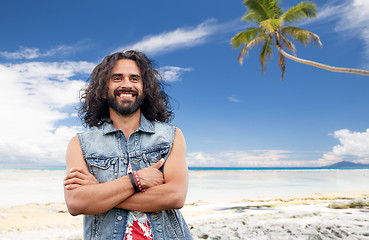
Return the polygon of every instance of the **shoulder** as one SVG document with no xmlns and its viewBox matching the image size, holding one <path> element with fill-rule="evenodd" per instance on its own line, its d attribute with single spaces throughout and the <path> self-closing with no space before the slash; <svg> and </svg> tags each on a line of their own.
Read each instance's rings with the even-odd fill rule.
<svg viewBox="0 0 369 240">
<path fill-rule="evenodd" d="M 72 137 L 70 141 L 70 144 L 74 144 L 78 143 L 79 139 L 78 141 L 78 136 L 76 135 Z"/>
<path fill-rule="evenodd" d="M 185 139 L 182 131 L 177 127 L 176 128 L 175 136 L 174 140 L 174 144 L 184 147 L 186 147 Z"/>
<path fill-rule="evenodd" d="M 68 157 L 69 156 L 73 156 L 77 153 L 78 155 L 81 151 L 81 149 L 79 140 L 77 136 L 73 136 L 69 142 L 67 149 L 67 159 Z"/>
</svg>

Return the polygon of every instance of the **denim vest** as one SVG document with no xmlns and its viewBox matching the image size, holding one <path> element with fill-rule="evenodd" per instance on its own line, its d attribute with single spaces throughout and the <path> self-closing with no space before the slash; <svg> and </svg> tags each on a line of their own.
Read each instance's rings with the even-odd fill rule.
<svg viewBox="0 0 369 240">
<path fill-rule="evenodd" d="M 112 124 L 106 123 L 99 127 L 95 127 L 91 128 L 85 132 L 77 134 L 84 158 L 90 171 L 100 183 L 114 180 L 127 174 L 127 168 L 129 161 L 133 170 L 137 171 L 141 169 L 152 165 L 162 158 L 167 159 L 173 143 L 176 129 L 173 125 L 148 121 L 141 113 L 141 120 L 139 128 L 130 135 L 128 141 L 121 130 L 115 129 Z M 129 211 L 122 209 L 114 208 L 106 212 L 96 215 L 84 215 L 84 240 L 101 240 L 116 239 L 123 240 L 125 235 L 127 216 Z M 184 219 L 179 210 L 163 210 L 165 211 L 146 213 L 152 230 L 153 240 L 170 239 L 192 239 L 190 232 Z"/>
</svg>

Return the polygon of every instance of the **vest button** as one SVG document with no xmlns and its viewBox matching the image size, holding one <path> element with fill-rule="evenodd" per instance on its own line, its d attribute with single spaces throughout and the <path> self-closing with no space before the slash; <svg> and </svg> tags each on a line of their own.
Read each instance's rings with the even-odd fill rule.
<svg viewBox="0 0 369 240">
<path fill-rule="evenodd" d="M 122 216 L 118 216 L 117 219 L 119 221 L 121 221 L 123 219 Z"/>
<path fill-rule="evenodd" d="M 122 137 L 121 136 L 121 135 L 118 131 L 116 134 L 117 139 L 118 138 Z"/>
</svg>

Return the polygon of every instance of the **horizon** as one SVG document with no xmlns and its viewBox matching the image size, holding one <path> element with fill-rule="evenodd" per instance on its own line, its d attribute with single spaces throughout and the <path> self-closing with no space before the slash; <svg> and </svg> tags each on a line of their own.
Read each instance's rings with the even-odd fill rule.
<svg viewBox="0 0 369 240">
<path fill-rule="evenodd" d="M 3 3 L 0 20 L 3 24 L 0 51 L 1 111 L 0 166 L 61 167 L 65 165 L 65 153 L 68 142 L 76 133 L 84 130 L 77 114 L 79 91 L 86 82 L 92 69 L 108 54 L 125 49 L 143 50 L 157 65 L 167 84 L 166 90 L 171 98 L 175 114 L 173 122 L 183 131 L 187 145 L 187 160 L 189 167 L 242 167 L 246 168 L 285 167 L 319 167 L 343 161 L 365 164 L 369 164 L 369 123 L 368 98 L 369 77 L 355 74 L 335 73 L 287 60 L 284 81 L 279 80 L 281 73 L 277 65 L 278 54 L 276 49 L 266 68 L 266 72 L 262 75 L 258 56 L 260 47 L 253 48 L 240 67 L 237 59 L 240 49 L 231 49 L 230 40 L 235 34 L 254 25 L 239 20 L 247 11 L 240 0 L 195 1 L 178 2 L 163 0 L 161 4 L 150 2 L 144 4 L 114 0 L 108 4 L 97 1 L 59 2 L 61 3 L 20 1 Z M 299 22 L 296 26 L 318 34 L 323 44 L 323 49 L 309 44 L 306 48 L 296 43 L 298 57 L 338 67 L 369 69 L 369 1 L 329 0 L 315 0 L 319 10 L 317 18 Z M 302 1 L 281 1 L 281 7 L 285 10 Z M 141 9 L 117 14 L 112 9 Z"/>
<path fill-rule="evenodd" d="M 358 164 L 353 162 L 347 161 L 342 161 L 329 165 L 323 166 L 307 167 L 301 166 L 287 167 L 283 166 L 267 167 L 211 167 L 213 166 L 199 167 L 193 166 L 188 167 L 188 170 L 369 170 L 369 164 Z M 66 167 L 58 166 L 60 167 L 50 166 L 42 166 L 36 167 L 27 165 L 14 167 L 16 166 L 12 165 L 10 166 L 0 166 L 0 170 L 66 170 Z M 350 164 L 350 166 L 334 166 L 342 163 L 346 164 Z"/>
</svg>

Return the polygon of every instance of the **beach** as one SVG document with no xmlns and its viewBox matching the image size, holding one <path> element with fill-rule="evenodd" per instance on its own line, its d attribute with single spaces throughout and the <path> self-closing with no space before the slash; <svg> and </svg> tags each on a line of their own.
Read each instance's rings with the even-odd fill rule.
<svg viewBox="0 0 369 240">
<path fill-rule="evenodd" d="M 367 185 L 369 177 L 369 170 L 344 170 L 328 171 L 319 172 L 309 171 L 292 172 L 276 171 L 264 172 L 218 171 L 190 171 L 190 185 L 186 204 L 181 210 L 195 239 L 369 239 L 369 190 Z M 82 239 L 82 216 L 73 217 L 68 213 L 64 202 L 62 190 L 62 179 L 65 171 L 57 170 L 0 170 L 0 190 L 1 194 L 0 207 L 0 240 L 11 239 L 66 239 L 73 240 Z M 263 185 L 266 176 L 273 181 Z M 329 192 L 327 184 L 336 183 Z M 228 181 L 225 185 L 224 178 Z M 278 191 L 275 186 L 280 186 Z M 342 179 L 343 175 L 347 180 Z"/>
<path fill-rule="evenodd" d="M 347 192 L 343 193 L 333 193 L 319 194 L 302 197 L 298 197 L 271 199 L 252 199 L 235 202 L 231 202 L 225 206 L 223 205 L 208 205 L 202 202 L 184 208 L 184 214 L 189 224 L 192 233 L 195 239 L 369 239 L 369 200 L 368 202 L 369 192 Z M 361 205 L 357 208 L 349 208 L 350 204 L 353 206 Z"/>
</svg>

